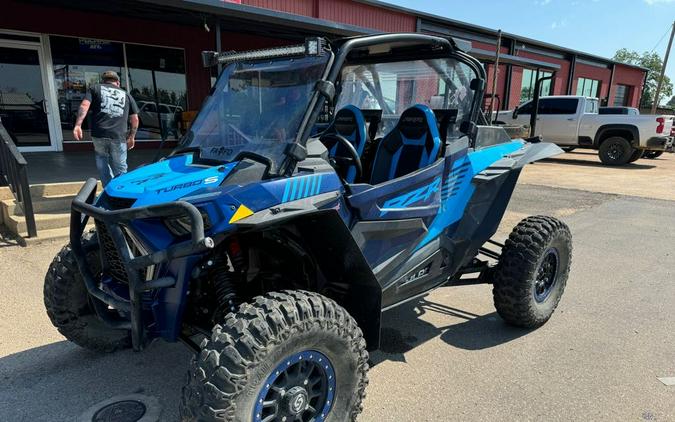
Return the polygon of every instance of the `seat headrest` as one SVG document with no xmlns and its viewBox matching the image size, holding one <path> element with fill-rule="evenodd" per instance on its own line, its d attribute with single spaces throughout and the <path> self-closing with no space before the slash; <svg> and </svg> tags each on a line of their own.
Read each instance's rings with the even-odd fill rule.
<svg viewBox="0 0 675 422">
<path fill-rule="evenodd" d="M 336 132 L 343 135 L 351 135 L 358 125 L 363 125 L 364 120 L 361 111 L 354 106 L 348 105 L 337 112 L 334 117 L 333 126 Z"/>
<path fill-rule="evenodd" d="M 419 139 L 434 128 L 436 127 L 436 121 L 430 121 L 434 116 L 430 108 L 424 105 L 418 104 L 404 111 L 399 119 L 398 128 L 405 137 L 411 139 Z"/>
</svg>

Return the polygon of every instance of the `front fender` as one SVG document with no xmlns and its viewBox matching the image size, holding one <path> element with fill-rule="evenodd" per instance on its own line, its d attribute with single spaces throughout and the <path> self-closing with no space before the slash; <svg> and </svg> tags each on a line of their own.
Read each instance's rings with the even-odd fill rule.
<svg viewBox="0 0 675 422">
<path fill-rule="evenodd" d="M 243 234 L 257 231 L 286 229 L 298 234 L 306 253 L 310 255 L 318 267 L 323 282 L 316 284 L 316 292 L 331 298 L 347 310 L 356 321 L 363 332 L 369 350 L 375 350 L 379 347 L 381 315 L 382 289 L 345 223 L 345 217 L 339 213 L 340 196 L 333 194 L 324 194 L 333 201 L 320 206 L 331 206 L 327 208 L 294 207 L 291 202 L 288 209 L 279 208 L 262 211 L 235 223 Z"/>
</svg>

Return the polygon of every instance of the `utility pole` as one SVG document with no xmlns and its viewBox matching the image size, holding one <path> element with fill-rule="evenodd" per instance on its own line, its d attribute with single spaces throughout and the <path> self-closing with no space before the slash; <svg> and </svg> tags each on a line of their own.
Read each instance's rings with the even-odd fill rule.
<svg viewBox="0 0 675 422">
<path fill-rule="evenodd" d="M 496 86 L 498 77 L 500 56 L 501 49 L 502 33 L 501 28 L 498 31 L 497 37 L 496 56 L 494 66 L 493 76 L 492 81 L 491 95 L 491 99 L 488 114 L 489 123 L 492 124 L 492 121 L 495 120 L 492 115 L 493 113 L 495 97 Z"/>
<path fill-rule="evenodd" d="M 675 20 L 672 26 L 671 34 L 665 55 L 661 72 L 654 98 L 652 107 L 651 114 L 656 114 L 656 110 L 658 106 L 659 102 L 660 93 L 662 86 L 668 61 L 671 48 L 675 34 Z"/>
</svg>

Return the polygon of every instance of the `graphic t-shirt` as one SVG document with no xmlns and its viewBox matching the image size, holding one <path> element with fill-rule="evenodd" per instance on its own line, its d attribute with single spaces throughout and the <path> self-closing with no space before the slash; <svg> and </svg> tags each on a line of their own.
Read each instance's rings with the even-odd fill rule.
<svg viewBox="0 0 675 422">
<path fill-rule="evenodd" d="M 125 91 L 112 84 L 97 84 L 90 87 L 86 94 L 85 98 L 91 102 L 90 110 L 91 116 L 91 136 L 99 138 L 108 138 L 118 140 L 122 140 L 126 139 L 127 131 L 127 123 L 129 114 L 138 114 L 139 110 L 133 98 Z"/>
</svg>

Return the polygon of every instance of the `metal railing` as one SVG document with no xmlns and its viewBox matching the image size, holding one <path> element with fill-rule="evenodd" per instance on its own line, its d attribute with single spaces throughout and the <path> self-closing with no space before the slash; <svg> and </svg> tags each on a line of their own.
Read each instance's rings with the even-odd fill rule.
<svg viewBox="0 0 675 422">
<path fill-rule="evenodd" d="M 37 237 L 37 231 L 27 174 L 27 163 L 25 159 L 19 151 L 9 134 L 0 121 L 0 180 L 8 185 L 16 201 L 23 208 L 26 224 L 28 237 Z"/>
</svg>

